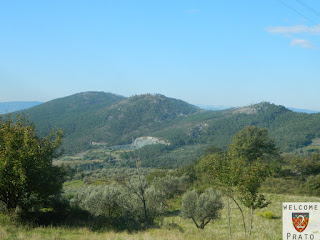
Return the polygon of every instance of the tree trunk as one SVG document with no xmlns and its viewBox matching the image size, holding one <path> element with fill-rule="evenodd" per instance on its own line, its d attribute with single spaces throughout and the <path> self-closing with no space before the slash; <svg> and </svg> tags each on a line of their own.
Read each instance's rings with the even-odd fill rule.
<svg viewBox="0 0 320 240">
<path fill-rule="evenodd" d="M 7 198 L 5 203 L 7 211 L 12 211 L 12 210 L 17 208 L 18 203 L 18 199 L 14 194 L 10 193 L 8 193 L 7 196 Z"/>
<path fill-rule="evenodd" d="M 250 218 L 250 225 L 248 239 L 250 240 L 252 228 L 253 218 L 253 208 L 251 205 Z"/>
<path fill-rule="evenodd" d="M 148 221 L 147 210 L 146 201 L 144 197 L 144 196 L 143 194 L 143 198 L 142 202 L 143 200 L 144 211 L 145 219 L 144 223 L 144 227 L 146 227 Z"/>
<path fill-rule="evenodd" d="M 211 219 L 210 217 L 207 221 L 203 220 L 200 226 L 200 229 L 204 229 L 204 228 L 211 220 Z"/>
<path fill-rule="evenodd" d="M 192 218 L 192 219 L 195 224 L 197 228 L 201 228 L 199 226 L 193 217 Z"/>
<path fill-rule="evenodd" d="M 240 211 L 241 212 L 243 225 L 245 235 L 246 237 L 246 227 L 244 214 L 242 210 L 242 209 L 238 203 L 230 194 L 226 193 L 226 195 L 232 199 L 236 204 Z"/>
<path fill-rule="evenodd" d="M 231 230 L 231 220 L 230 217 L 231 219 L 230 214 L 231 210 L 230 205 L 230 199 L 228 196 L 228 216 L 229 230 L 229 239 L 232 239 Z"/>
</svg>

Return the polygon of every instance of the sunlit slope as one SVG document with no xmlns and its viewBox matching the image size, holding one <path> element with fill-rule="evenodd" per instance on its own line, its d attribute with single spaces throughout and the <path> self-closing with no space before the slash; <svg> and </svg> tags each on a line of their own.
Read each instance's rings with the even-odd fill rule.
<svg viewBox="0 0 320 240">
<path fill-rule="evenodd" d="M 202 111 L 195 114 L 184 119 L 175 126 L 170 127 L 157 132 L 154 136 L 162 137 L 166 137 L 173 142 L 179 138 L 180 143 L 185 145 L 192 144 L 208 144 L 223 148 L 225 148 L 232 140 L 233 135 L 247 125 L 255 125 L 269 130 L 270 137 L 274 139 L 277 146 L 283 151 L 289 151 L 309 145 L 313 139 L 320 136 L 320 114 L 310 114 L 293 112 L 284 107 L 265 102 L 241 108 L 236 108 L 219 111 Z"/>
<path fill-rule="evenodd" d="M 152 135 L 153 132 L 160 130 L 175 123 L 175 122 L 199 111 L 200 109 L 183 101 L 163 96 L 158 94 L 154 95 L 148 94 L 135 96 L 127 98 L 107 93 L 89 92 L 85 93 L 81 93 L 49 102 L 23 112 L 29 115 L 30 120 L 34 122 L 42 135 L 48 134 L 49 130 L 53 128 L 63 129 L 65 133 L 65 137 L 64 146 L 67 152 L 75 152 L 90 148 L 92 142 L 104 144 L 109 146 L 128 143 L 135 138 L 146 135 Z"/>
<path fill-rule="evenodd" d="M 254 125 L 268 129 L 270 135 L 282 151 L 291 151 L 306 146 L 311 143 L 313 139 L 320 136 L 320 114 L 310 114 L 293 112 L 284 107 L 264 102 L 240 108 L 235 108 L 219 111 L 212 111 L 202 110 L 181 100 L 170 98 L 157 94 L 138 95 L 128 98 L 109 93 L 97 92 L 85 92 L 48 102 L 24 111 L 36 125 L 42 135 L 48 134 L 49 130 L 53 128 L 63 129 L 65 133 L 64 146 L 67 152 L 79 152 L 90 148 L 92 142 L 99 143 L 107 146 L 111 146 L 130 143 L 135 139 L 142 136 L 153 136 L 169 141 L 171 148 L 178 148 L 200 144 L 205 145 L 213 145 L 224 148 L 231 142 L 233 135 L 247 125 Z"/>
</svg>

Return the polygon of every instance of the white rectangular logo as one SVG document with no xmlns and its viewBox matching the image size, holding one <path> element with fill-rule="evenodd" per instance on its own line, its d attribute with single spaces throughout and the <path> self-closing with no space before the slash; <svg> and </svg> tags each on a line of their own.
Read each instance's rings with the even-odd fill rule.
<svg viewBox="0 0 320 240">
<path fill-rule="evenodd" d="M 320 202 L 283 202 L 283 240 L 320 240 Z"/>
</svg>

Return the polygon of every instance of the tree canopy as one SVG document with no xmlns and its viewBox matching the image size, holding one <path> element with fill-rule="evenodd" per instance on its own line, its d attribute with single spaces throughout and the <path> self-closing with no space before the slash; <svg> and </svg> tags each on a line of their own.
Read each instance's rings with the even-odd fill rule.
<svg viewBox="0 0 320 240">
<path fill-rule="evenodd" d="M 195 224 L 198 228 L 202 229 L 212 220 L 218 219 L 220 216 L 220 211 L 223 207 L 221 199 L 221 195 L 219 194 L 211 188 L 205 191 L 204 193 L 200 194 L 195 190 L 187 192 L 183 197 L 182 200 L 181 214 L 183 217 L 192 219 Z"/>
<path fill-rule="evenodd" d="M 235 202 L 242 214 L 244 229 L 246 234 L 246 230 L 243 212 L 234 195 L 235 187 L 240 193 L 239 199 L 245 206 L 251 209 L 251 214 L 249 236 L 251 235 L 253 211 L 258 208 L 266 207 L 269 203 L 265 201 L 264 195 L 258 193 L 262 184 L 270 174 L 277 164 L 275 163 L 279 158 L 279 153 L 272 139 L 269 138 L 267 129 L 261 128 L 251 125 L 244 128 L 235 135 L 232 142 L 229 146 L 227 152 L 223 152 L 219 151 L 205 156 L 200 160 L 196 168 L 199 176 L 204 180 L 217 186 L 229 197 Z M 230 219 L 230 210 L 228 207 L 228 216 Z M 231 236 L 231 228 L 230 233 Z"/>
<path fill-rule="evenodd" d="M 27 209 L 40 203 L 44 203 L 51 196 L 55 195 L 61 190 L 64 179 L 64 172 L 61 167 L 53 166 L 52 160 L 59 155 L 58 149 L 61 143 L 63 133 L 60 131 L 52 132 L 48 137 L 40 138 L 37 136 L 34 124 L 29 122 L 21 116 L 17 115 L 17 119 L 13 120 L 8 114 L 5 118 L 0 116 L 0 199 L 6 206 L 7 210 L 14 209 L 18 206 L 23 209 Z"/>
<path fill-rule="evenodd" d="M 273 140 L 268 137 L 268 129 L 259 128 L 255 126 L 247 126 L 237 133 L 234 137 L 232 144 L 229 145 L 229 149 L 233 154 L 236 157 L 244 158 L 249 164 L 264 156 L 277 155 L 277 150 Z"/>
</svg>

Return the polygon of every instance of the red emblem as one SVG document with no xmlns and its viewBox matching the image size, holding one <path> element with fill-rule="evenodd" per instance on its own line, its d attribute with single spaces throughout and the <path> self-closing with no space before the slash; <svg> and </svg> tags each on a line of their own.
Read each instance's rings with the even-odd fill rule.
<svg viewBox="0 0 320 240">
<path fill-rule="evenodd" d="M 309 213 L 292 213 L 292 221 L 295 229 L 299 232 L 303 232 L 306 228 L 308 224 L 309 220 Z"/>
</svg>

